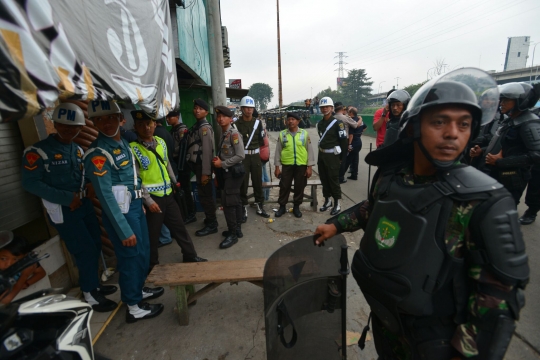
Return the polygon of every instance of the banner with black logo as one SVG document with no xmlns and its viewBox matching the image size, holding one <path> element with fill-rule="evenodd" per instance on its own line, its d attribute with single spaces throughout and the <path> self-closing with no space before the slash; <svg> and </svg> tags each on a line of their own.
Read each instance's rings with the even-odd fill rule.
<svg viewBox="0 0 540 360">
<path fill-rule="evenodd" d="M 153 118 L 160 118 L 179 106 L 179 99 L 174 54 L 174 48 L 168 0 L 127 1 L 123 0 L 57 0 L 53 1 L 1 0 L 0 5 L 0 122 L 14 121 L 37 114 L 45 108 L 53 105 L 58 98 L 63 99 L 97 100 L 114 99 L 137 104 Z"/>
</svg>

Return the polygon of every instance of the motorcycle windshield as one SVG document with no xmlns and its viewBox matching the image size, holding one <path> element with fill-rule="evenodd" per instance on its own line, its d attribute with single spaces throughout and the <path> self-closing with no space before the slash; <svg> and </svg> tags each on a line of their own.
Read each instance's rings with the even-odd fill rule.
<svg viewBox="0 0 540 360">
<path fill-rule="evenodd" d="M 341 234 L 326 241 L 326 247 L 315 247 L 312 236 L 299 239 L 285 245 L 272 254 L 266 262 L 263 279 L 266 332 L 267 360 L 305 359 L 322 360 L 341 359 L 340 350 L 342 325 L 341 318 L 342 312 L 341 307 L 342 277 L 339 272 L 340 266 L 341 245 L 347 243 Z"/>
</svg>

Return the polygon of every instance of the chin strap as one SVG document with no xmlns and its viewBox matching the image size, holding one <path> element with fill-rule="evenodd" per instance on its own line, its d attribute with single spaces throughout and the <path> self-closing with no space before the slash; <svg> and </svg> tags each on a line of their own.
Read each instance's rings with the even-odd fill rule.
<svg viewBox="0 0 540 360">
<path fill-rule="evenodd" d="M 115 137 L 118 133 L 120 128 L 120 125 L 119 125 L 116 130 L 116 132 L 112 135 L 109 136 L 102 132 L 102 134 L 106 136 L 107 137 L 111 138 Z"/>
<path fill-rule="evenodd" d="M 79 134 L 81 130 L 79 130 L 73 137 L 68 140 L 69 141 L 71 141 L 76 138 Z M 56 133 L 61 139 L 66 140 L 59 132 Z"/>
</svg>

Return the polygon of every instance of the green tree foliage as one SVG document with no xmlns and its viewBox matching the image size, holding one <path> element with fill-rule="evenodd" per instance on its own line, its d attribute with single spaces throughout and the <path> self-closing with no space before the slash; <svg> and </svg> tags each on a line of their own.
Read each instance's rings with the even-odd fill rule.
<svg viewBox="0 0 540 360">
<path fill-rule="evenodd" d="M 367 100 L 371 93 L 371 86 L 373 83 L 367 75 L 366 71 L 363 69 L 353 69 L 348 72 L 348 77 L 344 81 L 343 85 L 340 90 L 343 96 L 342 102 L 346 105 L 352 105 L 358 107 L 363 107 L 369 101 Z"/>
<path fill-rule="evenodd" d="M 425 81 L 417 84 L 412 84 L 402 89 L 405 90 L 412 96 L 410 97 L 414 96 L 414 95 L 422 85 L 423 85 L 426 83 Z"/>
<path fill-rule="evenodd" d="M 367 99 L 370 95 L 371 91 L 371 86 L 373 83 L 367 75 L 364 69 L 354 69 L 349 71 L 348 77 L 344 79 L 343 86 L 337 90 L 333 90 L 329 87 L 316 95 L 321 99 L 322 97 L 329 96 L 334 102 L 341 102 L 345 105 L 352 105 L 361 108 L 367 103 Z"/>
<path fill-rule="evenodd" d="M 255 101 L 257 110 L 262 110 L 266 109 L 273 96 L 273 91 L 271 87 L 267 84 L 263 83 L 255 83 L 250 86 L 248 95 L 252 97 Z"/>
</svg>

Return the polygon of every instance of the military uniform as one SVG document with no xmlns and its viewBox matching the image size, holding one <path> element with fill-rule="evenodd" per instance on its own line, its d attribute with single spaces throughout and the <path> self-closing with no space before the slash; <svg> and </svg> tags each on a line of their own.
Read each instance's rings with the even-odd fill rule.
<svg viewBox="0 0 540 360">
<path fill-rule="evenodd" d="M 235 123 L 237 129 L 242 136 L 245 152 L 245 157 L 243 161 L 245 172 L 240 194 L 242 203 L 245 207 L 248 203 L 247 193 L 249 184 L 250 173 L 256 203 L 264 204 L 264 196 L 262 186 L 262 165 L 259 153 L 260 146 L 263 145 L 264 132 L 262 122 L 253 118 L 251 121 L 245 121 L 242 116 Z M 257 121 L 257 127 L 254 132 L 254 126 Z M 250 142 L 249 140 L 253 132 L 253 136 Z"/>
<path fill-rule="evenodd" d="M 44 205 L 50 215 L 48 215 L 49 221 L 56 229 L 65 243 L 67 248 L 74 257 L 79 271 L 79 284 L 83 292 L 89 292 L 99 287 L 99 277 L 98 264 L 102 246 L 100 226 L 91 201 L 84 196 L 85 181 L 82 160 L 84 152 L 76 143 L 64 144 L 57 140 L 54 135 L 49 135 L 49 137 L 25 149 L 22 161 L 22 186 L 29 192 L 43 199 Z M 81 197 L 82 205 L 72 212 L 69 207 L 74 197 L 74 193 L 78 193 Z"/>
<path fill-rule="evenodd" d="M 236 129 L 231 126 L 227 131 L 223 133 L 218 155 L 221 161 L 224 181 L 221 201 L 229 233 L 236 233 L 241 226 L 243 213 L 242 208 L 242 203 L 240 197 L 240 190 L 243 180 L 243 176 L 237 176 L 231 169 L 236 165 L 242 166 L 242 162 L 245 158 L 244 145 L 241 135 Z"/>
<path fill-rule="evenodd" d="M 308 131 L 299 128 L 297 132 L 291 133 L 289 129 L 280 131 L 276 146 L 274 164 L 276 166 L 282 166 L 280 184 L 280 189 L 278 202 L 281 206 L 285 206 L 288 201 L 292 185 L 294 180 L 294 190 L 293 205 L 300 206 L 303 200 L 304 192 L 307 182 L 307 178 L 305 175 L 307 167 L 315 165 L 314 155 Z"/>
<path fill-rule="evenodd" d="M 129 305 L 135 305 L 142 301 L 142 289 L 148 272 L 150 249 L 147 223 L 143 210 L 141 183 L 141 179 L 137 177 L 134 167 L 135 160 L 128 143 L 122 138 L 117 141 L 100 133 L 97 138 L 90 146 L 84 157 L 84 164 L 86 171 L 86 175 L 92 183 L 103 210 L 102 215 L 103 225 L 113 245 L 117 259 L 117 269 L 120 275 L 119 280 L 122 301 Z M 136 245 L 132 247 L 123 246 L 122 241 L 133 235 L 137 238 Z M 118 205 L 122 204 L 122 208 Z"/>
<path fill-rule="evenodd" d="M 171 131 L 174 141 L 174 147 L 173 156 L 174 160 L 177 165 L 177 172 L 178 174 L 177 179 L 180 183 L 181 187 L 184 192 L 188 215 L 195 216 L 196 210 L 194 201 L 192 196 L 191 179 L 191 170 L 187 162 L 186 157 L 188 142 L 188 128 L 184 123 L 180 123 L 172 127 Z"/>
<path fill-rule="evenodd" d="M 341 162 L 346 160 L 348 146 L 348 142 L 344 124 L 332 116 L 327 120 L 323 119 L 317 123 L 317 127 L 318 135 L 322 138 L 319 142 L 318 166 L 318 170 L 323 189 L 323 195 L 326 199 L 333 197 L 335 201 L 341 199 L 341 190 L 339 182 L 339 174 Z M 336 147 L 341 150 L 341 154 L 336 154 Z M 335 120 L 334 124 L 327 130 L 328 126 Z"/>
<path fill-rule="evenodd" d="M 146 217 L 148 225 L 150 241 L 150 270 L 159 263 L 158 256 L 159 238 L 162 225 L 165 224 L 171 233 L 171 237 L 175 239 L 181 248 L 185 263 L 198 257 L 191 238 L 186 229 L 179 207 L 174 198 L 172 186 L 176 181 L 167 153 L 167 147 L 165 141 L 155 135 L 151 143 L 144 142 L 139 138 L 130 145 L 137 160 L 136 165 L 137 173 L 141 177 L 143 186 L 146 190 L 143 194 L 144 203 L 147 207 L 157 203 L 161 211 L 157 213 L 146 210 Z M 161 160 L 154 154 L 160 155 Z"/>
<path fill-rule="evenodd" d="M 211 181 L 204 185 L 201 182 L 202 175 L 206 175 L 212 178 L 212 171 L 211 164 L 214 154 L 214 133 L 212 127 L 205 118 L 197 122 L 190 130 L 188 134 L 188 146 L 186 158 L 192 170 L 196 176 L 198 194 L 200 203 L 204 210 L 205 216 L 205 224 L 208 225 L 217 223 L 216 214 L 216 205 L 213 196 L 213 185 Z"/>
</svg>

